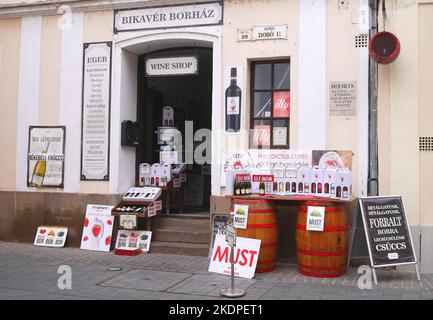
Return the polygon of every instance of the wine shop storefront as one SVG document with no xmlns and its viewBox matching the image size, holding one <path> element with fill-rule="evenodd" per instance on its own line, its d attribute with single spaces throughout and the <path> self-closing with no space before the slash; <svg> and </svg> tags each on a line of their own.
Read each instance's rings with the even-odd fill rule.
<svg viewBox="0 0 433 320">
<path fill-rule="evenodd" d="M 116 205 L 132 187 L 165 186 L 166 176 L 158 170 L 168 163 L 172 171 L 180 174 L 177 188 L 184 190 L 180 195 L 169 193 L 178 203 L 166 212 L 167 198 L 163 198 L 163 209 L 158 215 L 182 213 L 188 215 L 209 216 L 209 234 L 214 216 L 228 213 L 235 184 L 228 172 L 261 166 L 264 162 L 257 150 L 265 149 L 267 159 L 278 159 L 281 166 L 325 167 L 330 164 L 341 167 L 344 177 L 350 177 L 350 184 L 341 187 L 340 201 L 367 196 L 368 172 L 368 0 L 359 0 L 347 2 L 279 0 L 197 1 L 166 0 L 128 1 L 89 1 L 71 0 L 62 2 L 60 7 L 56 1 L 31 1 L 25 5 L 18 1 L 10 1 L 0 8 L 0 81 L 2 117 L 0 121 L 3 176 L 0 180 L 1 219 L 0 241 L 33 242 L 38 225 L 68 226 L 68 246 L 79 246 L 83 230 L 83 222 L 87 204 Z M 296 256 L 295 241 L 297 204 L 275 208 L 278 225 L 278 259 L 291 261 Z M 411 190 L 387 185 L 383 188 L 404 195 L 412 225 L 420 226 L 423 220 L 418 219 L 419 207 Z M 383 180 L 392 185 L 391 172 L 383 170 Z M 263 188 L 264 192 L 290 192 L 286 187 L 276 191 Z M 348 199 L 342 199 L 343 187 Z M 412 175 L 412 168 L 403 175 Z"/>
</svg>

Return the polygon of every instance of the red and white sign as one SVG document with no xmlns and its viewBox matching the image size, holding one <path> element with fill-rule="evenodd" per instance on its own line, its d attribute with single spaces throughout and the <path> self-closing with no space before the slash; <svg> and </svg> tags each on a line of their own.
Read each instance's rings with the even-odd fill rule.
<svg viewBox="0 0 433 320">
<path fill-rule="evenodd" d="M 273 116 L 276 117 L 290 117 L 290 91 L 283 91 L 281 92 L 274 92 L 273 101 Z"/>
<path fill-rule="evenodd" d="M 254 146 L 258 147 L 261 146 L 270 146 L 270 133 L 271 135 L 270 125 L 256 125 L 253 130 L 253 142 Z"/>
<path fill-rule="evenodd" d="M 253 175 L 252 178 L 253 178 L 253 182 L 274 182 L 274 176 L 272 175 Z"/>
<path fill-rule="evenodd" d="M 251 175 L 249 174 L 236 174 L 236 181 L 241 182 L 251 182 Z"/>
<path fill-rule="evenodd" d="M 142 252 L 149 252 L 152 234 L 152 232 L 150 231 L 132 230 L 118 230 L 118 233 L 115 248 L 121 250 L 142 250 Z"/>
<path fill-rule="evenodd" d="M 112 206 L 94 205 L 87 205 L 86 213 L 83 230 L 81 244 L 80 248 L 86 250 L 109 252 L 110 250 L 114 218 L 111 214 Z"/>
<path fill-rule="evenodd" d="M 234 253 L 234 276 L 252 279 L 254 276 L 259 254 L 261 241 L 254 239 L 240 237 L 236 237 L 236 247 Z M 216 235 L 209 268 L 208 271 L 222 274 L 231 275 L 231 248 L 227 243 L 224 235 Z"/>
</svg>

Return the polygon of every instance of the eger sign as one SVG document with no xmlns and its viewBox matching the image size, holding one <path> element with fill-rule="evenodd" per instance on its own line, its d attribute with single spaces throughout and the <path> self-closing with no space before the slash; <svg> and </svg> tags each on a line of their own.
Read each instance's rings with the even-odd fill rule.
<svg viewBox="0 0 433 320">
<path fill-rule="evenodd" d="M 207 3 L 184 5 L 157 7 L 153 7 L 131 10 L 119 10 L 115 11 L 114 32 L 118 32 L 149 29 L 181 27 L 212 25 L 222 24 L 223 16 L 222 14 L 223 6 L 222 2 Z"/>
</svg>

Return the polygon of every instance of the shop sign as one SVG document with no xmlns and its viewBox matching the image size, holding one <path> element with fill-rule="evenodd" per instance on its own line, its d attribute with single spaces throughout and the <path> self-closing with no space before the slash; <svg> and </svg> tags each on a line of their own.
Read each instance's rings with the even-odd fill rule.
<svg viewBox="0 0 433 320">
<path fill-rule="evenodd" d="M 87 206 L 83 229 L 81 244 L 80 248 L 82 249 L 96 251 L 109 252 L 110 250 L 114 218 L 111 214 L 113 206 L 106 206 L 89 204 Z"/>
<path fill-rule="evenodd" d="M 118 230 L 118 233 L 116 243 L 116 249 L 125 250 L 141 250 L 145 252 L 149 251 L 150 247 L 152 233 L 151 231 L 129 230 Z"/>
<path fill-rule="evenodd" d="M 68 231 L 68 227 L 59 227 L 41 226 L 38 227 L 34 243 L 35 246 L 56 247 L 63 247 L 65 244 Z"/>
<path fill-rule="evenodd" d="M 109 180 L 109 155 L 110 133 L 111 73 L 111 56 L 112 42 L 103 42 L 101 43 L 84 43 L 84 49 L 82 109 L 81 172 L 81 180 L 101 180 L 105 181 Z"/>
<path fill-rule="evenodd" d="M 198 75 L 198 58 L 195 56 L 180 56 L 176 57 L 152 58 L 146 59 L 146 77 L 161 76 L 167 76 L 190 75 Z"/>
<path fill-rule="evenodd" d="M 405 264 L 413 264 L 417 263 L 410 231 L 401 196 L 383 196 L 377 197 L 360 198 L 359 200 L 370 257 L 371 267 L 391 266 Z"/>
<path fill-rule="evenodd" d="M 356 116 L 357 92 L 357 81 L 331 81 L 329 85 L 329 112 L 331 116 Z"/>
<path fill-rule="evenodd" d="M 152 7 L 140 9 L 127 10 L 116 10 L 114 20 L 114 33 L 136 30 L 182 27 L 186 27 L 212 25 L 218 25 L 223 23 L 223 1 L 219 2 L 201 3 L 193 4 L 168 6 Z"/>
<path fill-rule="evenodd" d="M 66 129 L 65 126 L 29 126 L 29 133 L 27 177 L 27 187 L 56 187 L 63 188 L 64 170 L 65 133 Z"/>
<path fill-rule="evenodd" d="M 235 228 L 243 229 L 247 229 L 248 221 L 248 216 L 249 206 L 247 205 L 243 205 L 235 204 L 234 207 L 234 211 L 233 224 Z"/>
<path fill-rule="evenodd" d="M 236 237 L 236 247 L 234 247 L 234 276 L 252 279 L 254 276 L 260 249 L 261 240 L 240 237 Z M 216 235 L 211 257 L 211 259 L 208 271 L 227 275 L 231 275 L 231 248 L 226 241 L 224 235 Z"/>
<path fill-rule="evenodd" d="M 307 216 L 306 229 L 306 230 L 311 231 L 323 231 L 324 229 L 325 217 L 325 207 L 308 206 Z"/>
</svg>

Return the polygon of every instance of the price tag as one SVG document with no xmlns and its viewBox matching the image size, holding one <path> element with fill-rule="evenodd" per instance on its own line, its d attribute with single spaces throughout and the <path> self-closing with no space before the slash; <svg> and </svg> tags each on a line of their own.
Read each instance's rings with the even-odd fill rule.
<svg viewBox="0 0 433 320">
<path fill-rule="evenodd" d="M 155 210 L 160 211 L 158 210 L 162 210 L 162 201 L 160 200 L 156 201 L 154 203 Z"/>
<path fill-rule="evenodd" d="M 157 211 L 154 205 L 150 205 L 152 206 L 149 206 L 147 210 L 148 210 L 148 217 L 152 217 L 156 215 L 156 211 Z"/>
</svg>

